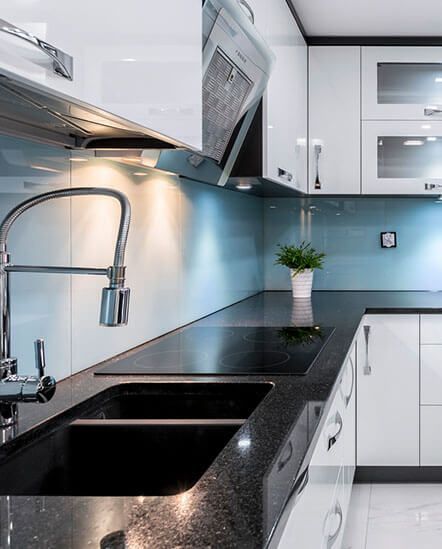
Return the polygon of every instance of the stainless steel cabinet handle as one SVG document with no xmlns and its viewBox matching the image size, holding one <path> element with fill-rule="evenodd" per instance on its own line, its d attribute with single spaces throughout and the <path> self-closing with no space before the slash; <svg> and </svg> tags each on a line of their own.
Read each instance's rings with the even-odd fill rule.
<svg viewBox="0 0 442 549">
<path fill-rule="evenodd" d="M 427 183 L 429 182 L 425 183 L 425 190 L 433 190 L 442 188 L 442 184 L 434 183 Z"/>
<path fill-rule="evenodd" d="M 364 375 L 371 375 L 372 371 L 372 369 L 369 360 L 369 339 L 371 327 L 367 325 L 366 324 L 363 328 L 364 330 L 366 354 L 365 352 L 365 358 Z"/>
<path fill-rule="evenodd" d="M 441 108 L 433 107 L 426 107 L 424 110 L 424 115 L 427 116 L 432 116 L 435 114 L 442 114 L 442 110 Z"/>
<path fill-rule="evenodd" d="M 342 417 L 338 411 L 335 415 L 330 422 L 330 424 L 335 424 L 339 427 L 334 435 L 330 435 L 328 436 L 327 445 L 327 451 L 330 451 L 333 446 L 335 445 L 339 438 L 342 432 L 343 426 L 343 422 Z"/>
<path fill-rule="evenodd" d="M 293 180 L 293 174 L 279 167 L 278 168 L 278 177 L 280 177 L 286 179 L 290 182 Z"/>
<path fill-rule="evenodd" d="M 278 462 L 277 468 L 279 473 L 284 467 L 285 467 L 292 457 L 293 455 L 293 445 L 291 441 L 290 440 L 286 448 L 287 450 L 286 456 L 280 458 Z"/>
<path fill-rule="evenodd" d="M 332 508 L 327 515 L 325 523 L 326 525 L 329 517 L 334 515 L 338 517 L 339 521 L 337 528 L 333 534 L 328 534 L 326 540 L 326 545 L 327 549 L 331 549 L 337 540 L 339 536 L 343 523 L 343 513 L 342 508 L 338 500 Z"/>
<path fill-rule="evenodd" d="M 254 23 L 254 14 L 253 10 L 246 0 L 238 0 L 238 3 L 246 9 L 248 13 L 248 16 L 251 22 Z"/>
<path fill-rule="evenodd" d="M 34 341 L 35 353 L 35 364 L 37 372 L 37 377 L 42 378 L 45 374 L 46 363 L 45 350 L 44 339 L 38 339 Z"/>
<path fill-rule="evenodd" d="M 350 356 L 348 360 L 350 364 L 351 378 L 351 385 L 349 393 L 345 395 L 342 389 L 342 381 L 341 384 L 341 388 L 340 386 L 342 396 L 344 401 L 345 407 L 346 408 L 348 407 L 352 397 L 354 389 L 355 381 L 355 370 L 353 360 L 351 356 Z"/>
<path fill-rule="evenodd" d="M 309 480 L 309 468 L 307 467 L 299 476 L 295 482 L 290 492 L 288 497 L 286 506 L 291 505 L 291 507 L 295 506 L 308 484 Z"/>
<path fill-rule="evenodd" d="M 13 25 L 2 19 L 0 19 L 0 32 L 19 38 L 34 46 L 49 57 L 53 63 L 53 71 L 54 73 L 71 81 L 73 80 L 73 58 L 69 55 L 50 44 L 44 41 L 22 29 Z"/>
<path fill-rule="evenodd" d="M 318 144 L 314 146 L 315 162 L 315 168 L 316 172 L 314 184 L 314 188 L 317 190 L 321 190 L 322 184 L 319 177 L 319 161 L 320 155 L 322 152 L 322 145 Z"/>
</svg>

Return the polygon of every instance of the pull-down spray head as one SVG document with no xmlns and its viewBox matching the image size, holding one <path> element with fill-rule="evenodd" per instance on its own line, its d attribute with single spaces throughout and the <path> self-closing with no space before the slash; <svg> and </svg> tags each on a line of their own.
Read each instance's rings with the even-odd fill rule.
<svg viewBox="0 0 442 549">
<path fill-rule="evenodd" d="M 109 268 L 108 275 L 110 281 L 108 287 L 103 288 L 102 293 L 100 315 L 100 324 L 104 326 L 113 327 L 123 326 L 127 324 L 128 320 L 130 292 L 130 288 L 124 287 L 125 277 L 125 266 L 119 267 L 114 266 Z"/>
</svg>

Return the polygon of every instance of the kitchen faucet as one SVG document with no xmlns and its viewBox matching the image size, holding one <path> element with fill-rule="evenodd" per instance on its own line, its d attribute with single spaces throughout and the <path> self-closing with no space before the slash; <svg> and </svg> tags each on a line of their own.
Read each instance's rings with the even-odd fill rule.
<svg viewBox="0 0 442 549">
<path fill-rule="evenodd" d="M 100 324 L 104 326 L 122 326 L 127 324 L 128 316 L 130 289 L 125 287 L 125 271 L 124 258 L 130 222 L 131 208 L 127 197 L 119 191 L 107 188 L 80 187 L 52 191 L 33 197 L 20 203 L 7 214 L 0 225 L 0 430 L 16 426 L 18 417 L 17 402 L 48 402 L 53 396 L 56 389 L 56 380 L 51 376 L 45 375 L 45 356 L 44 341 L 40 339 L 35 340 L 35 358 L 36 374 L 31 376 L 18 375 L 17 359 L 10 356 L 10 307 L 9 272 L 96 275 L 106 275 L 110 282 L 102 291 L 100 318 Z M 23 213 L 35 206 L 52 199 L 90 195 L 98 195 L 111 197 L 119 201 L 121 209 L 119 229 L 116 244 L 113 264 L 107 268 L 99 268 L 55 266 L 14 265 L 7 248 L 7 240 L 10 228 Z"/>
</svg>

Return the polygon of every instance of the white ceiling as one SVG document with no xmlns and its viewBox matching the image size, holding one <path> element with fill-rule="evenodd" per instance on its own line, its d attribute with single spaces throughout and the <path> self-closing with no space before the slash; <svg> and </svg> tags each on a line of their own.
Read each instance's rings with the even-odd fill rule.
<svg viewBox="0 0 442 549">
<path fill-rule="evenodd" d="M 291 0 L 304 26 L 307 36 L 317 36 L 442 36 L 442 0 Z"/>
</svg>

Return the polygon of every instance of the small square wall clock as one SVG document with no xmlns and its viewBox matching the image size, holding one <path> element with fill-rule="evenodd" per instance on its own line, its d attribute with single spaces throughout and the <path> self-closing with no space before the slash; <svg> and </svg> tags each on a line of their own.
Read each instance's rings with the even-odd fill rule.
<svg viewBox="0 0 442 549">
<path fill-rule="evenodd" d="M 380 234 L 381 244 L 382 248 L 396 248 L 397 246 L 397 237 L 396 232 L 388 231 L 390 232 L 381 232 Z"/>
</svg>

